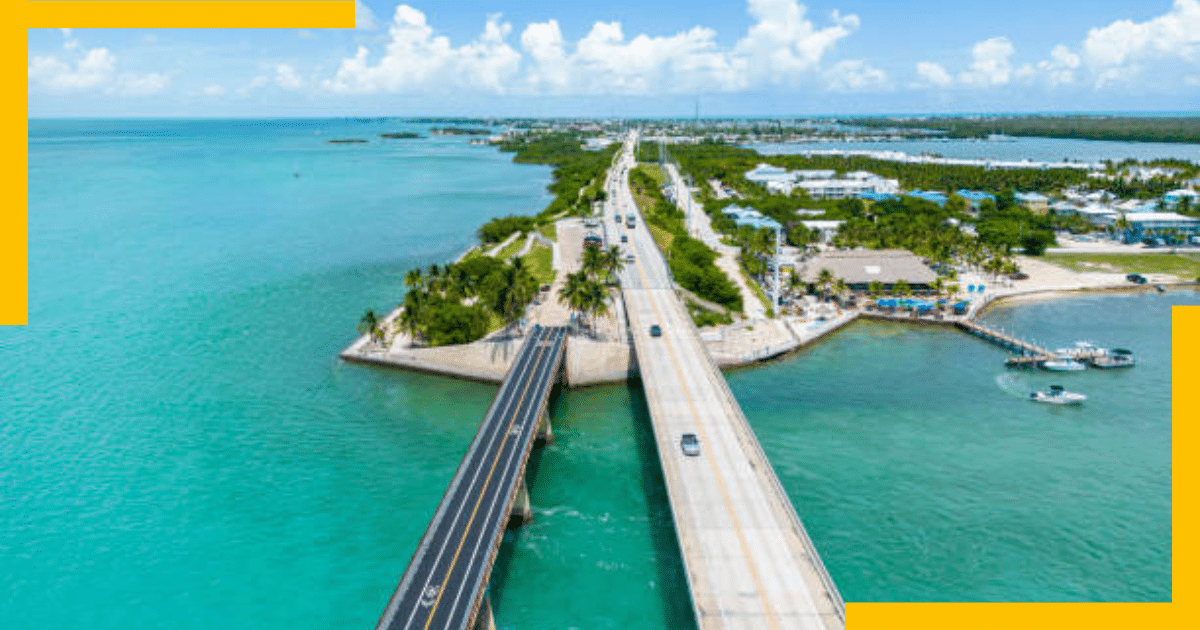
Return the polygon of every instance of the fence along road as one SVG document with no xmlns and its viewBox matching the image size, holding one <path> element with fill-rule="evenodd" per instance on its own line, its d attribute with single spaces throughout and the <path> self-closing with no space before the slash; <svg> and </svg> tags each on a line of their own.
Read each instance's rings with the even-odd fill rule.
<svg viewBox="0 0 1200 630">
<path fill-rule="evenodd" d="M 524 470 L 551 389 L 559 373 L 565 345 L 566 328 L 534 326 L 518 354 L 418 546 L 398 586 L 377 625 L 377 630 L 459 630 L 471 627 L 480 608 L 488 578 L 524 474 Z"/>
</svg>

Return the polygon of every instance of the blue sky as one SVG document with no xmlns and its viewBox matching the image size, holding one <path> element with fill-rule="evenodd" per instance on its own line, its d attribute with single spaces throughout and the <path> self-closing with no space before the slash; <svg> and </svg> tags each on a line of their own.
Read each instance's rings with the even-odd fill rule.
<svg viewBox="0 0 1200 630">
<path fill-rule="evenodd" d="M 1054 2 L 1023 0 L 987 3 L 929 0 L 908 3 L 855 0 L 720 0 L 648 3 L 643 0 L 531 0 L 419 1 L 360 0 L 357 29 L 201 30 L 34 29 L 29 32 L 29 116 L 306 116 L 310 115 L 691 116 L 698 97 L 702 115 L 773 115 L 1020 111 L 1195 111 L 1200 100 L 1200 0 Z"/>
</svg>

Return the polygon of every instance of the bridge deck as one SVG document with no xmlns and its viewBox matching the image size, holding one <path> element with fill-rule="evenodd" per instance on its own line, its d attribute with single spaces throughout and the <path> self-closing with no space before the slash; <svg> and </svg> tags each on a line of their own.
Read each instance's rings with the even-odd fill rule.
<svg viewBox="0 0 1200 630">
<path fill-rule="evenodd" d="M 535 326 L 518 354 L 418 546 L 401 581 L 376 627 L 380 630 L 468 629 L 477 613 L 524 470 L 550 392 L 562 363 L 566 329 Z"/>
<path fill-rule="evenodd" d="M 731 628 L 829 630 L 844 628 L 844 605 L 797 515 L 731 392 L 702 344 L 690 318 L 675 296 L 666 265 L 644 226 L 625 230 L 635 258 L 622 275 L 622 285 L 640 372 L 651 413 L 654 431 L 698 625 L 703 630 Z M 616 184 L 610 183 L 610 196 L 622 213 L 636 212 L 622 167 L 613 168 Z M 683 433 L 696 433 L 701 443 L 701 454 L 696 458 L 681 453 L 680 438 Z M 662 336 L 651 336 L 648 328 L 657 323 Z"/>
</svg>

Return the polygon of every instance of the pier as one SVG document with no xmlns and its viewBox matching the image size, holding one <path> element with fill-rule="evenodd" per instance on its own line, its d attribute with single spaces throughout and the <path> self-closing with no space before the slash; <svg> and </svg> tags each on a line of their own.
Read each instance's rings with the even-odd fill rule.
<svg viewBox="0 0 1200 630">
<path fill-rule="evenodd" d="M 1047 349 L 1017 338 L 969 319 L 955 320 L 955 325 L 963 330 L 992 342 L 1014 352 L 1021 354 L 1023 359 L 1036 363 L 1054 358 L 1054 353 Z"/>
<path fill-rule="evenodd" d="M 532 517 L 523 472 L 536 437 L 548 438 L 550 429 L 546 408 L 551 390 L 558 380 L 562 368 L 566 334 L 566 328 L 534 326 L 508 372 L 384 612 L 376 630 L 458 630 L 494 628 L 486 588 L 504 530 L 511 521 L 527 522 Z"/>
</svg>

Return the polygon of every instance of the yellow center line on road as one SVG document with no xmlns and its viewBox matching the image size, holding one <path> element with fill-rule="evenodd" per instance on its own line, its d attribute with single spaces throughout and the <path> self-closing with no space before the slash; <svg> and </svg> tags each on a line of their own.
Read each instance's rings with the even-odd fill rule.
<svg viewBox="0 0 1200 630">
<path fill-rule="evenodd" d="M 452 574 L 467 538 L 473 522 L 484 497 L 499 461 L 500 457 L 511 435 L 513 425 L 523 403 L 533 379 L 531 378 L 527 380 L 524 388 L 506 428 L 504 437 L 496 453 L 475 505 L 451 562 L 445 574 L 447 576 Z M 446 589 L 442 587 L 428 615 L 424 630 L 428 629 L 439 606 Z M 538 354 L 533 363 L 535 368 L 540 362 L 546 346 L 539 344 Z"/>
<path fill-rule="evenodd" d="M 725 507 L 731 521 L 743 555 L 751 574 L 758 597 L 763 606 L 764 614 L 769 626 L 775 630 L 782 630 L 776 611 L 765 588 L 760 570 L 754 560 L 749 543 L 735 509 L 726 484 L 718 466 L 712 457 L 707 457 L 708 463 L 716 481 Z M 701 435 L 702 442 L 708 442 L 707 433 L 704 429 L 694 400 L 685 378 L 679 367 L 678 357 L 674 350 L 670 335 L 662 337 L 670 355 L 672 366 L 678 378 L 697 430 Z M 645 287 L 649 287 L 648 277 L 642 264 L 641 255 L 634 261 Z M 662 322 L 662 314 L 654 300 L 647 295 L 651 307 Z"/>
</svg>

